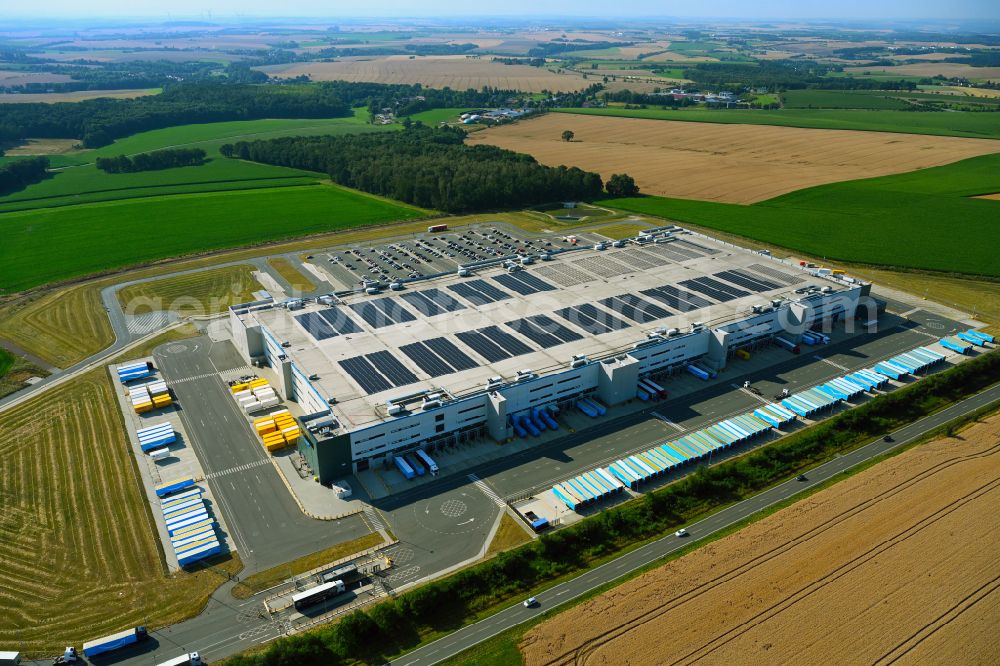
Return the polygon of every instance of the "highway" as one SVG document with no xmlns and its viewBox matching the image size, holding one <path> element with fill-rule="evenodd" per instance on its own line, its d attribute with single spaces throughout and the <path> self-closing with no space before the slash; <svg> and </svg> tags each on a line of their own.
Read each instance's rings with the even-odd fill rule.
<svg viewBox="0 0 1000 666">
<path fill-rule="evenodd" d="M 885 442 L 881 438 L 842 456 L 837 457 L 805 473 L 807 481 L 790 480 L 731 506 L 703 520 L 687 526 L 689 536 L 682 538 L 669 535 L 535 595 L 541 604 L 538 608 L 529 609 L 518 603 L 474 624 L 467 626 L 390 662 L 398 666 L 412 666 L 436 664 L 496 635 L 531 619 L 541 612 L 560 606 L 600 586 L 624 577 L 676 551 L 741 521 L 765 509 L 795 496 L 873 458 L 913 441 L 931 430 L 1000 399 L 1000 384 L 934 414 L 919 420 L 892 433 L 893 442 Z M 525 590 L 524 597 L 532 596 L 532 590 Z"/>
</svg>

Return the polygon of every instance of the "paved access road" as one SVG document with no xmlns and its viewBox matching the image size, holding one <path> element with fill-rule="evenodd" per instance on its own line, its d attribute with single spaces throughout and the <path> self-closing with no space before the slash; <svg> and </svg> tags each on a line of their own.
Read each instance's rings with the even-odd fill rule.
<svg viewBox="0 0 1000 666">
<path fill-rule="evenodd" d="M 156 363 L 179 400 L 180 415 L 218 506 L 212 508 L 223 513 L 231 542 L 239 552 L 245 565 L 243 576 L 364 535 L 371 531 L 359 514 L 335 521 L 318 521 L 305 516 L 294 501 L 217 372 L 246 367 L 231 344 L 215 344 L 205 336 L 163 346 L 155 352 Z"/>
<path fill-rule="evenodd" d="M 930 430 L 1000 399 L 1000 384 L 892 433 L 893 442 L 886 442 L 880 439 L 821 465 L 806 473 L 807 482 L 791 480 L 738 503 L 687 527 L 690 536 L 681 539 L 671 535 L 646 545 L 572 579 L 535 595 L 540 603 L 540 608 L 526 609 L 519 603 L 481 621 L 468 626 L 393 661 L 398 666 L 431 665 L 453 656 L 487 639 L 530 619 L 542 611 L 561 605 L 602 585 L 616 580 L 698 540 L 725 528 L 777 503 L 784 501 L 811 487 L 824 482 L 842 472 L 918 438 Z M 531 590 L 525 590 L 525 597 L 530 596 Z"/>
</svg>

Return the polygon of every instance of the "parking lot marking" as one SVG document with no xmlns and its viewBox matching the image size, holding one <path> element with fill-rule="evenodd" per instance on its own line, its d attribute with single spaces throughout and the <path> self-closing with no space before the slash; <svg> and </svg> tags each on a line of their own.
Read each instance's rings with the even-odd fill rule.
<svg viewBox="0 0 1000 666">
<path fill-rule="evenodd" d="M 672 421 L 665 416 L 655 411 L 650 414 L 667 425 L 673 428 L 679 432 L 683 432 L 687 429 Z"/>
<path fill-rule="evenodd" d="M 489 498 L 499 507 L 505 507 L 506 503 L 498 494 L 489 487 L 487 483 L 474 474 L 469 474 L 467 477 L 475 486 Z"/>
<path fill-rule="evenodd" d="M 813 357 L 820 361 L 828 364 L 843 371 L 850 371 L 850 368 L 844 366 L 836 363 L 826 358 L 816 355 Z"/>
</svg>

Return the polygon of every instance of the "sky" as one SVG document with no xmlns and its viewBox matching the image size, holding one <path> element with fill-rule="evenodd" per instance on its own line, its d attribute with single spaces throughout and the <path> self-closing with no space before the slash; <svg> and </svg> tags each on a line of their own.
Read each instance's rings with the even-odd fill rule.
<svg viewBox="0 0 1000 666">
<path fill-rule="evenodd" d="M 149 17 L 160 18 L 199 17 L 272 16 L 345 17 L 486 16 L 531 17 L 597 17 L 625 19 L 637 16 L 692 18 L 819 19 L 888 19 L 901 20 L 946 19 L 955 20 L 1000 19 L 1000 0 L 637 0 L 508 0 L 476 3 L 457 0 L 368 0 L 364 2 L 337 0 L 291 0 L 284 2 L 269 0 L 52 0 L 36 3 L 18 0 L 0 0 L 0 20 L 5 16 L 29 16 L 59 18 L 84 17 Z"/>
</svg>

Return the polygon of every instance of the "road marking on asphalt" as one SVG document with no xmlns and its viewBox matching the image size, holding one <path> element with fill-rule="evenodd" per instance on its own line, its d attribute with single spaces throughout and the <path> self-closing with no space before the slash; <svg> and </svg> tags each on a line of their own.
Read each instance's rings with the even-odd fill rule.
<svg viewBox="0 0 1000 666">
<path fill-rule="evenodd" d="M 900 317 L 904 317 L 905 318 L 923 309 L 918 307 L 899 314 Z"/>
<path fill-rule="evenodd" d="M 205 475 L 205 479 L 214 479 L 223 476 L 242 471 L 244 471 L 265 465 L 270 464 L 270 459 L 260 459 L 260 460 L 226 469 L 212 472 Z"/>
<path fill-rule="evenodd" d="M 843 371 L 850 371 L 850 368 L 847 367 L 834 362 L 826 358 L 822 357 L 818 355 L 814 355 L 814 358 L 820 361 L 828 364 Z"/>
<path fill-rule="evenodd" d="M 770 401 L 748 389 L 736 384 L 731 384 L 732 387 L 742 392 L 759 401 L 764 404 L 770 404 Z"/>
<path fill-rule="evenodd" d="M 467 477 L 473 484 L 499 507 L 504 507 L 507 505 L 501 497 L 494 491 L 490 488 L 486 482 L 482 480 L 476 475 L 470 473 Z"/>
<path fill-rule="evenodd" d="M 368 519 L 375 531 L 379 531 L 386 528 L 380 519 L 378 512 L 370 505 L 365 505 L 363 510 L 365 515 Z"/>
<path fill-rule="evenodd" d="M 674 422 L 665 416 L 655 411 L 650 414 L 667 425 L 673 428 L 679 432 L 683 432 L 687 429 Z"/>
<path fill-rule="evenodd" d="M 211 373 L 202 373 L 204 374 L 190 376 L 177 379 L 173 379 L 169 380 L 170 385 L 182 383 L 204 379 L 217 376 L 216 373 L 209 372 Z"/>
</svg>

